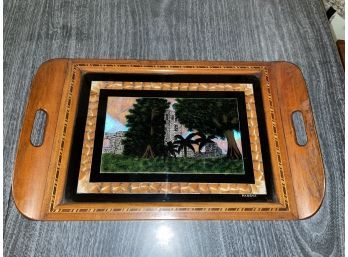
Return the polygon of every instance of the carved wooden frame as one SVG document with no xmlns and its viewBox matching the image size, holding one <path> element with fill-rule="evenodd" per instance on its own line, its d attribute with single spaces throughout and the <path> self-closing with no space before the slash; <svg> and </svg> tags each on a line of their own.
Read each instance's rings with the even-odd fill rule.
<svg viewBox="0 0 348 257">
<path fill-rule="evenodd" d="M 196 83 L 192 84 L 186 83 L 137 82 L 119 82 L 109 82 L 92 85 L 89 100 L 88 113 L 82 151 L 81 162 L 77 189 L 78 193 L 94 193 L 141 194 L 147 194 L 162 193 L 169 194 L 173 193 L 180 194 L 194 194 L 198 193 L 211 194 L 266 194 L 266 185 L 262 162 L 261 147 L 259 137 L 257 118 L 253 89 L 252 84 L 231 84 Z M 254 184 L 238 183 L 200 183 L 166 182 L 167 183 L 158 182 L 90 182 L 90 176 L 94 142 L 99 96 L 100 89 L 131 90 L 161 90 L 178 91 L 182 90 L 187 91 L 241 91 L 245 93 L 245 97 L 249 130 L 255 182 Z"/>
</svg>

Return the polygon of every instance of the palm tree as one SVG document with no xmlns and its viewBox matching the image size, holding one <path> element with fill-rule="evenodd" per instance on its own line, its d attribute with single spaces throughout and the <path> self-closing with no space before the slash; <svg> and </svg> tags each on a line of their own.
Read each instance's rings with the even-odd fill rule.
<svg viewBox="0 0 348 257">
<path fill-rule="evenodd" d="M 211 135 L 207 137 L 207 136 L 202 133 L 198 132 L 197 135 L 198 135 L 201 137 L 195 140 L 195 143 L 199 145 L 199 153 L 201 153 L 201 151 L 206 144 L 209 143 L 213 143 L 212 139 L 217 138 L 213 135 Z"/>
<path fill-rule="evenodd" d="M 190 148 L 194 153 L 195 151 L 193 144 L 196 144 L 195 140 L 192 140 L 193 137 L 197 135 L 197 133 L 190 133 L 185 139 L 183 136 L 179 135 L 175 135 L 174 138 L 176 139 L 174 142 L 174 144 L 178 144 L 179 145 L 178 149 L 178 153 L 180 153 L 183 148 L 184 151 L 184 157 L 187 157 L 187 148 Z"/>
<path fill-rule="evenodd" d="M 165 156 L 167 156 L 167 154 L 168 154 L 174 157 L 175 159 L 176 157 L 176 153 L 178 153 L 178 145 L 175 144 L 171 141 L 170 141 L 166 143 L 165 148 L 165 152 L 166 150 Z"/>
</svg>

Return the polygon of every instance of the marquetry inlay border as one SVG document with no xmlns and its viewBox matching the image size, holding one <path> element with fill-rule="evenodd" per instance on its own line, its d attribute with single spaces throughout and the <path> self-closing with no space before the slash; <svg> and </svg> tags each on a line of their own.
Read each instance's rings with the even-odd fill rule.
<svg viewBox="0 0 348 257">
<path fill-rule="evenodd" d="M 278 130 L 275 118 L 275 114 L 267 66 L 243 66 L 215 65 L 211 66 L 207 65 L 158 65 L 126 64 L 77 63 L 72 64 L 72 71 L 71 78 L 68 82 L 68 90 L 66 98 L 63 104 L 65 105 L 64 122 L 58 139 L 59 153 L 55 169 L 55 174 L 50 198 L 49 213 L 133 213 L 144 213 L 149 212 L 153 213 L 160 212 L 193 212 L 197 213 L 224 212 L 277 212 L 290 211 L 287 186 L 284 171 L 283 163 L 278 136 Z M 78 208 L 71 205 L 67 207 L 58 200 L 57 192 L 65 191 L 60 188 L 64 183 L 60 184 L 58 179 L 61 179 L 60 173 L 62 169 L 62 159 L 65 158 L 63 154 L 68 144 L 65 143 L 66 139 L 66 133 L 68 126 L 73 126 L 73 118 L 70 114 L 71 108 L 71 103 L 73 95 L 73 88 L 79 87 L 81 71 L 88 69 L 89 72 L 118 72 L 123 68 L 133 68 L 138 69 L 143 68 L 174 69 L 178 70 L 183 69 L 187 70 L 192 69 L 198 70 L 202 69 L 207 70 L 212 70 L 216 69 L 223 70 L 231 70 L 243 72 L 244 71 L 254 71 L 262 74 L 265 79 L 265 86 L 267 90 L 268 106 L 267 110 L 270 114 L 273 129 L 271 132 L 272 136 L 271 141 L 275 150 L 271 154 L 276 155 L 277 165 L 273 166 L 273 172 L 279 173 L 279 181 L 281 188 L 279 195 L 278 203 L 275 208 L 272 204 L 268 204 L 267 207 L 236 207 L 218 208 L 204 207 L 200 208 L 180 207 L 143 207 L 121 208 L 117 207 L 107 208 L 102 208 L 102 203 L 97 207 Z"/>
</svg>

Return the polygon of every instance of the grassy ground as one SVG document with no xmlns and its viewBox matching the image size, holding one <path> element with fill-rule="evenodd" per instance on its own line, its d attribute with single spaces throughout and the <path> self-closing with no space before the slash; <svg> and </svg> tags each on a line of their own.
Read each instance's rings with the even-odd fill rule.
<svg viewBox="0 0 348 257">
<path fill-rule="evenodd" d="M 102 156 L 101 172 L 114 173 L 140 172 L 143 173 L 182 173 L 191 174 L 204 173 L 227 174 L 244 174 L 243 161 L 241 160 L 230 160 L 223 158 L 167 158 L 165 161 L 163 158 L 147 159 L 110 154 L 105 152 Z"/>
</svg>

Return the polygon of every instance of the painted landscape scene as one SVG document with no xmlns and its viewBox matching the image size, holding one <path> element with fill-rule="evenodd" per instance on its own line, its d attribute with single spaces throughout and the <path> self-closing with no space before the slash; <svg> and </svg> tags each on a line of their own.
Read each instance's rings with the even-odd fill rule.
<svg viewBox="0 0 348 257">
<path fill-rule="evenodd" d="M 245 174 L 242 150 L 240 125 L 237 99 L 233 98 L 162 98 L 109 96 L 107 102 L 100 173 L 170 173 L 193 174 L 234 174 L 241 175 Z"/>
</svg>

